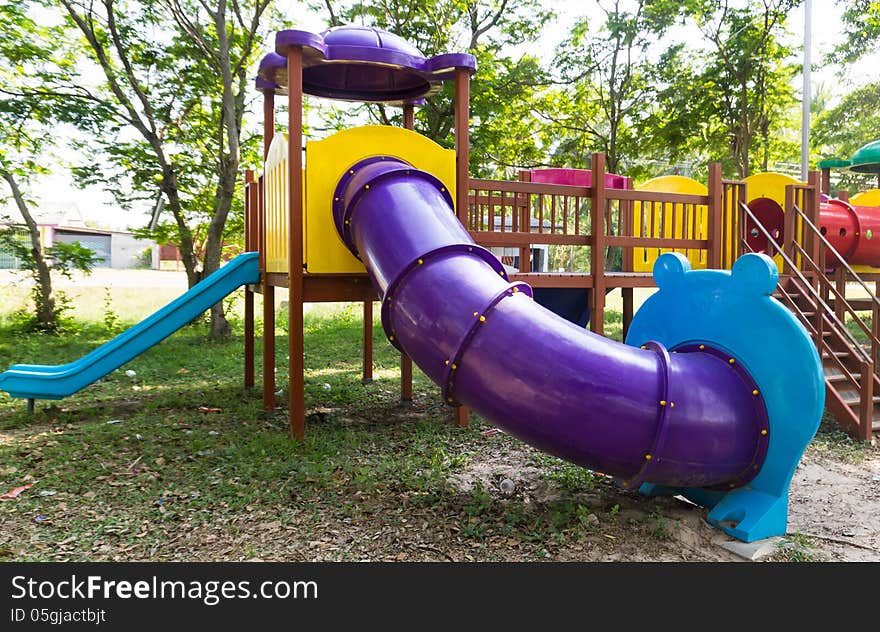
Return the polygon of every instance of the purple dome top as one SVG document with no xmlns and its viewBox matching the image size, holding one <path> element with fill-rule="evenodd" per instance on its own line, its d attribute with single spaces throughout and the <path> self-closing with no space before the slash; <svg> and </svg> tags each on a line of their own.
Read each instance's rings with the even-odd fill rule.
<svg viewBox="0 0 880 632">
<path fill-rule="evenodd" d="M 439 90 L 443 82 L 452 79 L 457 68 L 465 68 L 472 74 L 477 66 L 474 57 L 467 54 L 447 54 L 426 58 L 419 50 L 397 35 L 376 28 L 356 26 L 343 26 L 330 29 L 320 34 L 294 30 L 279 31 L 276 36 L 275 52 L 268 55 L 261 61 L 259 75 L 263 80 L 276 84 L 280 93 L 287 90 L 286 54 L 292 46 L 303 47 L 303 91 L 307 94 L 334 99 L 398 104 L 415 103 Z"/>
</svg>

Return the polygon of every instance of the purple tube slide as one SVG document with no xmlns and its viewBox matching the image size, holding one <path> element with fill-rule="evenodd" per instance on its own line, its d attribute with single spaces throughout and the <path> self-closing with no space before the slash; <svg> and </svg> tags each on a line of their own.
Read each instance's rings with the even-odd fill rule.
<svg viewBox="0 0 880 632">
<path fill-rule="evenodd" d="M 528 285 L 509 283 L 501 263 L 489 252 L 475 244 L 455 215 L 450 194 L 437 179 L 396 159 L 375 157 L 353 166 L 338 184 L 333 209 L 336 225 L 345 243 L 364 263 L 383 300 L 383 326 L 391 342 L 406 353 L 442 390 L 448 404 L 465 404 L 500 427 L 537 448 L 583 466 L 617 477 L 633 490 L 643 482 L 680 487 L 708 487 L 727 489 L 744 485 L 758 473 L 766 452 L 758 438 L 768 416 L 751 377 L 725 354 L 699 342 L 671 352 L 654 342 L 638 349 L 598 336 L 563 319 L 534 302 Z"/>
</svg>

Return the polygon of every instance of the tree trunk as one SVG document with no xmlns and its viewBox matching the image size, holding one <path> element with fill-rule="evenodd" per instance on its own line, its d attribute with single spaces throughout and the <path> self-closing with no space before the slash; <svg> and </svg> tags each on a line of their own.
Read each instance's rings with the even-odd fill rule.
<svg viewBox="0 0 880 632">
<path fill-rule="evenodd" d="M 29 233 L 34 264 L 34 275 L 37 285 L 34 293 L 35 307 L 35 314 L 41 330 L 54 330 L 57 326 L 57 312 L 55 306 L 55 299 L 53 293 L 50 268 L 44 256 L 38 225 L 29 211 L 28 206 L 14 177 L 11 173 L 4 171 L 2 175 L 10 187 L 17 207 L 25 222 Z"/>
</svg>

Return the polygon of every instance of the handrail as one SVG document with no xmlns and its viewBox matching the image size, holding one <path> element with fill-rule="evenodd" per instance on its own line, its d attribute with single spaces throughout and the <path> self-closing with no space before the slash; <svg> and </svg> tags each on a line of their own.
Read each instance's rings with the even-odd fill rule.
<svg viewBox="0 0 880 632">
<path fill-rule="evenodd" d="M 817 310 L 820 305 L 825 309 L 825 317 L 839 328 L 841 332 L 849 339 L 852 347 L 858 350 L 864 360 L 874 365 L 870 356 L 860 345 L 841 321 L 837 317 L 834 311 L 822 298 L 820 293 L 816 290 L 791 259 L 784 251 L 783 247 L 779 245 L 748 207 L 745 203 L 740 203 L 740 210 L 746 214 L 767 240 L 777 251 L 779 255 L 803 284 L 805 289 L 815 298 Z"/>
<path fill-rule="evenodd" d="M 794 210 L 805 222 L 812 230 L 814 234 L 818 236 L 824 245 L 826 249 L 836 256 L 838 260 L 846 270 L 867 293 L 871 300 L 880 308 L 880 301 L 868 287 L 865 283 L 838 252 L 821 232 L 797 205 L 793 205 Z"/>
<path fill-rule="evenodd" d="M 823 339 L 819 340 L 819 332 L 801 310 L 784 287 L 783 288 L 780 284 L 778 288 L 782 295 L 790 305 L 790 309 L 795 312 L 810 335 L 816 337 L 819 351 L 829 351 L 828 359 L 832 360 L 837 366 L 843 376 L 856 388 L 861 388 L 859 383 L 852 374 L 851 372 L 834 353 L 834 349 Z M 739 242 L 752 252 L 754 252 L 745 239 L 741 239 Z M 836 333 L 841 340 L 843 339 L 837 327 L 829 333 Z"/>
<path fill-rule="evenodd" d="M 834 295 L 837 300 L 841 301 L 845 309 L 868 337 L 874 342 L 880 345 L 880 340 L 876 337 L 871 329 L 864 322 L 858 314 L 846 300 L 844 295 L 842 295 L 826 277 L 827 284 L 829 289 Z M 810 267 L 818 273 L 821 273 L 820 266 L 814 261 L 800 244 L 794 242 L 793 245 L 801 255 L 803 259 L 809 263 Z"/>
</svg>

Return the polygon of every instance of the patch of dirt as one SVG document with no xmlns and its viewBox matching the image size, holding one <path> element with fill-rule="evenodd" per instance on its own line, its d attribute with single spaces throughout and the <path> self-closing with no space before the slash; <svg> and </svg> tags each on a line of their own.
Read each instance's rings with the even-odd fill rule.
<svg viewBox="0 0 880 632">
<path fill-rule="evenodd" d="M 792 482 L 789 506 L 789 533 L 799 533 L 813 537 L 824 559 L 840 561 L 880 561 L 880 457 L 869 458 L 857 465 L 816 457 L 808 450 L 796 471 Z"/>
</svg>

